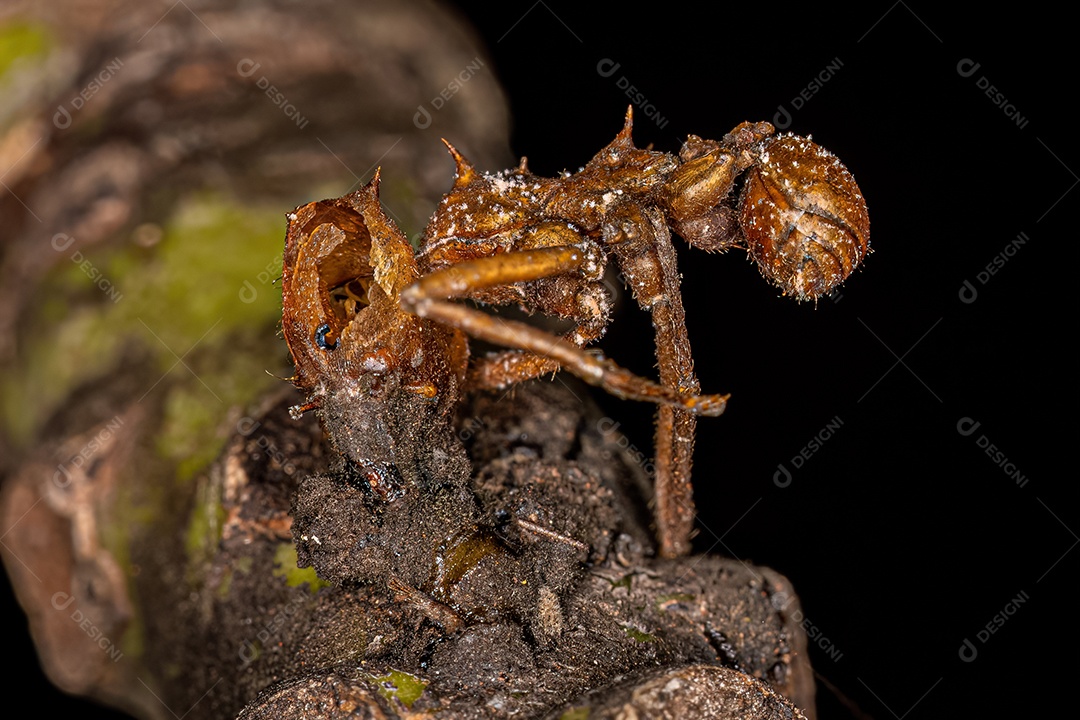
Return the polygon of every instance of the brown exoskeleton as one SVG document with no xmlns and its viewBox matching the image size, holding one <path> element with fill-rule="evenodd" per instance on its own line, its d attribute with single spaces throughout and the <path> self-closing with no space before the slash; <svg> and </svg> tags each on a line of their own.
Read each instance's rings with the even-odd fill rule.
<svg viewBox="0 0 1080 720">
<path fill-rule="evenodd" d="M 431 572 L 432 554 L 489 557 L 500 551 L 473 528 L 480 517 L 468 490 L 469 464 L 451 426 L 455 407 L 466 389 L 498 388 L 562 368 L 618 396 L 658 403 L 655 494 L 660 553 L 669 558 L 689 552 L 693 517 L 690 469 L 696 415 L 720 415 L 728 397 L 700 394 L 688 340 L 670 229 L 706 251 L 746 246 L 765 276 L 797 299 L 817 298 L 847 277 L 867 253 L 869 229 L 865 203 L 851 175 L 833 155 L 803 138 L 776 134 L 769 123 L 741 124 L 718 142 L 690 137 L 679 156 L 633 147 L 629 110 L 622 131 L 579 172 L 556 178 L 534 177 L 525 165 L 497 174 L 481 174 L 448 143 L 457 166 L 455 184 L 434 213 L 416 252 L 378 205 L 378 179 L 350 196 L 305 205 L 290 216 L 283 275 L 283 329 L 296 365 L 295 383 L 309 398 L 297 411 L 317 408 L 330 438 L 345 459 L 344 482 L 364 489 L 350 537 L 307 546 L 324 561 L 319 574 L 369 579 L 386 574 L 394 587 L 424 588 L 430 596 L 445 597 L 449 591 Z M 640 306 L 650 311 L 655 329 L 660 382 L 643 379 L 582 348 L 602 335 L 609 320 L 608 298 L 601 281 L 612 257 Z M 575 327 L 562 338 L 523 323 L 496 318 L 454 299 L 521 308 L 571 320 Z M 507 351 L 469 363 L 468 336 L 505 346 Z M 336 502 L 332 489 L 299 500 L 311 510 Z"/>
<path fill-rule="evenodd" d="M 524 160 L 516 170 L 482 176 L 450 145 L 458 169 L 453 189 L 445 196 L 423 235 L 417 257 L 422 277 L 401 293 L 402 308 L 514 350 L 476 361 L 469 377 L 471 387 L 496 388 L 564 368 L 618 396 L 659 402 L 656 438 L 656 512 L 661 555 L 670 557 L 688 553 L 694 515 L 690 469 L 696 415 L 718 415 L 725 409 L 726 396 L 702 395 L 694 372 L 669 225 L 694 246 L 714 251 L 747 244 L 765 275 L 799 299 L 815 298 L 836 286 L 857 266 L 867 250 L 868 224 L 865 205 L 852 177 L 833 155 L 805 139 L 774 135 L 772 125 L 743 123 L 717 143 L 691 136 L 679 156 L 635 148 L 631 139 L 632 115 L 628 109 L 623 131 L 578 173 L 552 179 L 531 175 Z M 613 257 L 639 305 L 652 313 L 661 383 L 647 381 L 579 348 L 603 335 L 610 311 L 602 283 L 608 257 Z M 561 340 L 521 323 L 505 321 L 448 300 L 466 298 L 494 305 L 516 304 L 528 310 L 571 319 L 577 326 Z M 738 176 L 750 170 L 739 208 L 729 197 Z"/>
</svg>

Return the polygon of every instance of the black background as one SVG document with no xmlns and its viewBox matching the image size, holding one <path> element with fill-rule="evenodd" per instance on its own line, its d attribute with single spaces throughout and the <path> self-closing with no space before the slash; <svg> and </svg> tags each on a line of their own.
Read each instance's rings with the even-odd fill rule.
<svg viewBox="0 0 1080 720">
<path fill-rule="evenodd" d="M 811 135 L 848 164 L 870 205 L 872 253 L 835 299 L 799 305 L 779 295 L 739 253 L 716 256 L 679 248 L 690 333 L 703 390 L 733 394 L 726 416 L 700 422 L 694 475 L 700 518 L 696 548 L 768 565 L 792 579 L 808 621 L 824 639 L 810 650 L 817 671 L 870 717 L 936 717 L 952 710 L 1044 713 L 1055 707 L 1080 665 L 1074 652 L 1072 586 L 1080 555 L 1074 550 L 1080 526 L 1066 446 L 1076 438 L 1074 367 L 1066 341 L 1075 328 L 1077 149 L 1069 123 L 1075 88 L 1064 21 L 1024 7 L 996 17 L 979 10 L 945 12 L 935 4 L 870 3 L 853 12 L 827 7 L 794 13 L 748 5 L 699 9 L 656 3 L 648 13 L 554 1 L 506 4 L 496 9 L 459 4 L 479 33 L 478 49 L 506 89 L 514 122 L 513 147 L 541 175 L 577 169 L 616 134 L 630 99 L 618 85 L 632 83 L 655 111 L 638 102 L 635 142 L 674 152 L 688 133 L 716 139 L 742 120 L 773 120 L 782 104 L 791 113 L 790 131 Z M 626 305 L 601 344 L 610 357 L 644 374 L 654 373 L 649 318 Z M 596 396 L 638 447 L 651 448 L 651 408 Z M 56 709 L 85 712 L 77 702 L 60 698 L 24 659 L 27 678 L 11 688 Z M 790 460 L 837 417 L 843 424 L 800 468 Z M 995 445 L 1028 481 L 1022 487 L 978 447 L 980 437 Z M 1028 240 L 983 284 L 978 275 L 1023 232 Z M 850 717 L 852 712 L 819 684 L 821 717 Z M 837 59 L 840 67 L 797 111 L 792 100 Z M 977 634 L 1016 597 L 1027 598 L 984 643 Z M 995 85 L 1026 121 L 1021 128 L 978 85 Z M 16 658 L 31 658 L 29 640 L 20 635 L 7 645 Z M 787 488 L 773 481 L 780 463 L 794 472 Z M 956 430 L 962 417 L 981 423 L 969 437 Z M 966 638 L 978 649 L 971 663 L 958 654 Z M 973 303 L 960 299 L 965 280 L 978 291 Z M 957 72 L 965 58 L 980 64 L 970 77 Z M 619 63 L 610 77 L 597 72 L 602 59 Z"/>
</svg>

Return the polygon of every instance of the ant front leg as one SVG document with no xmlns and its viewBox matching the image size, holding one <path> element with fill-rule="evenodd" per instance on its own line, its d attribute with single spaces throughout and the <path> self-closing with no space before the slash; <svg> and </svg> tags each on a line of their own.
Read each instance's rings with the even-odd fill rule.
<svg viewBox="0 0 1080 720">
<path fill-rule="evenodd" d="M 503 319 L 451 301 L 487 288 L 516 283 L 526 283 L 567 273 L 583 273 L 599 264 L 592 251 L 580 246 L 559 246 L 511 252 L 462 262 L 427 274 L 403 290 L 400 295 L 401 307 L 408 312 L 452 326 L 475 338 L 549 358 L 588 383 L 601 387 L 617 397 L 655 402 L 676 406 L 689 413 L 718 416 L 726 405 L 726 396 L 701 396 L 693 392 L 683 392 L 639 377 L 612 362 L 590 354 L 571 342 L 524 323 Z"/>
<path fill-rule="evenodd" d="M 657 208 L 627 205 L 609 223 L 604 239 L 611 245 L 626 279 L 639 305 L 651 313 L 655 332 L 655 343 L 661 384 L 678 392 L 698 394 L 700 386 L 695 375 L 682 302 L 675 253 L 668 227 Z M 657 527 L 661 556 L 670 558 L 689 554 L 695 513 L 692 486 L 690 480 L 696 421 L 695 416 L 680 408 L 665 405 L 658 408 L 655 446 L 655 496 Z"/>
</svg>

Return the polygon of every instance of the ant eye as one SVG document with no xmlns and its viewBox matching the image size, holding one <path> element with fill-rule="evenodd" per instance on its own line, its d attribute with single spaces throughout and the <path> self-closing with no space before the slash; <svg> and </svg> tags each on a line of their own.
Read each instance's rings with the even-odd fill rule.
<svg viewBox="0 0 1080 720">
<path fill-rule="evenodd" d="M 315 336 L 315 342 L 322 350 L 334 350 L 337 346 L 337 339 L 328 337 L 330 333 L 331 329 L 329 324 L 325 323 L 317 328 Z"/>
</svg>

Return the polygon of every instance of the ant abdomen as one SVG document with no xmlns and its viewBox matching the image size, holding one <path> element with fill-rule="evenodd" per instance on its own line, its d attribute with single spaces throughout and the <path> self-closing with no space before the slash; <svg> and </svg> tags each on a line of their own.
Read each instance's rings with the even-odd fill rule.
<svg viewBox="0 0 1080 720">
<path fill-rule="evenodd" d="M 747 170 L 739 203 L 739 223 L 750 253 L 764 276 L 797 300 L 815 299 L 830 292 L 852 273 L 868 252 L 869 219 L 865 200 L 852 175 L 836 156 L 806 138 L 785 134 L 765 140 L 757 163 Z"/>
</svg>

